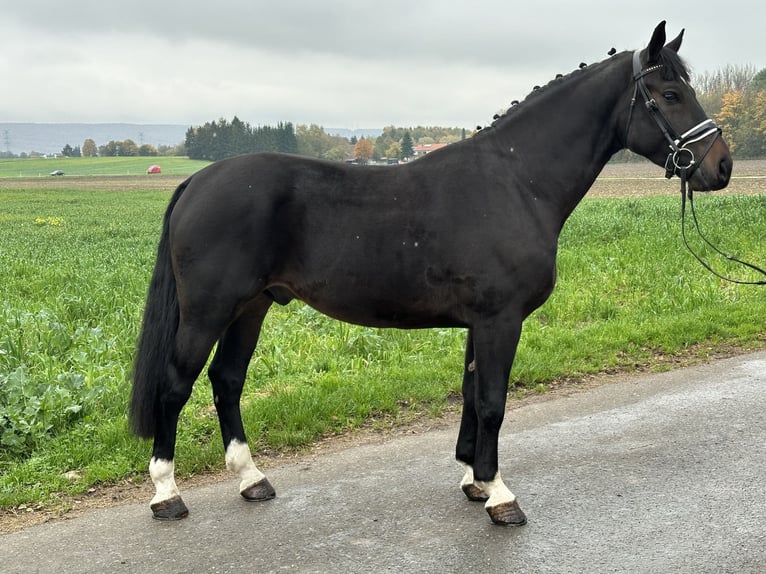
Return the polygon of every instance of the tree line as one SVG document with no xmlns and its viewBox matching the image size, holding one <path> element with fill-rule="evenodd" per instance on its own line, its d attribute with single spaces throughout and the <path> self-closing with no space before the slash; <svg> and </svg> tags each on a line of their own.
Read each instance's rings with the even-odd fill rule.
<svg viewBox="0 0 766 574">
<path fill-rule="evenodd" d="M 129 139 L 122 141 L 112 140 L 105 144 L 98 147 L 93 139 L 89 138 L 83 142 L 82 147 L 78 146 L 72 147 L 69 143 L 64 146 L 61 153 L 64 157 L 92 157 L 143 156 L 148 157 L 162 155 L 185 155 L 185 150 L 181 150 L 183 153 L 176 153 L 179 149 L 169 146 L 161 146 L 157 148 L 149 144 L 138 145 L 133 140 Z"/>
<path fill-rule="evenodd" d="M 289 122 L 285 123 L 280 122 L 277 126 L 252 126 L 235 116 L 230 122 L 223 118 L 216 121 L 208 122 L 201 126 L 189 128 L 186 133 L 185 145 L 188 158 L 215 161 L 241 154 L 267 151 L 298 154 L 298 141 L 293 124 Z"/>
<path fill-rule="evenodd" d="M 698 93 L 698 99 L 709 117 L 713 118 L 723 131 L 723 135 L 729 145 L 733 155 L 739 158 L 755 158 L 766 157 L 766 67 L 758 72 L 753 66 L 736 66 L 730 65 L 712 73 L 705 73 L 694 79 L 693 83 Z"/>
</svg>

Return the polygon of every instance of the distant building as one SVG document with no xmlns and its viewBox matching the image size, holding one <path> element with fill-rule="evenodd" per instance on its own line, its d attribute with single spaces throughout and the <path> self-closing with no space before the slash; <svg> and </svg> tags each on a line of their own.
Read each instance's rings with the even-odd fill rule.
<svg viewBox="0 0 766 574">
<path fill-rule="evenodd" d="M 419 157 L 427 154 L 447 146 L 450 144 L 444 143 L 434 143 L 430 144 L 420 144 L 413 147 L 413 152 L 415 157 Z"/>
</svg>

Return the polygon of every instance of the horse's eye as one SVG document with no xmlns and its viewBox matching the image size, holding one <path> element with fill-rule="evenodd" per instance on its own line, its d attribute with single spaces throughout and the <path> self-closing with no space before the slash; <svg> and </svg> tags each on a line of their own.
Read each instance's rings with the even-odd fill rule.
<svg viewBox="0 0 766 574">
<path fill-rule="evenodd" d="M 672 91 L 666 91 L 662 94 L 666 102 L 675 103 L 679 101 L 679 98 L 677 93 Z"/>
</svg>

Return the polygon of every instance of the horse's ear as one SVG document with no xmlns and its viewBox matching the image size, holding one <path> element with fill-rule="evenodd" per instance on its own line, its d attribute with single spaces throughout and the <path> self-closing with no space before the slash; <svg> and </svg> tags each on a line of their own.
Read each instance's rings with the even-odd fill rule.
<svg viewBox="0 0 766 574">
<path fill-rule="evenodd" d="M 657 26 L 654 31 L 647 50 L 648 57 L 647 58 L 647 64 L 652 64 L 658 62 L 660 53 L 665 43 L 666 38 L 665 27 L 666 22 L 663 19 Z"/>
<path fill-rule="evenodd" d="M 669 42 L 666 46 L 669 49 L 677 53 L 681 45 L 685 29 L 682 29 L 678 36 L 673 40 Z"/>
</svg>

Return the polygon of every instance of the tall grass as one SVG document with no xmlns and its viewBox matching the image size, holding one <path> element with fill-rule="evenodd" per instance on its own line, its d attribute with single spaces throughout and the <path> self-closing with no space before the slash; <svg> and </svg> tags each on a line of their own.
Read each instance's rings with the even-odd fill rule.
<svg viewBox="0 0 766 574">
<path fill-rule="evenodd" d="M 82 491 L 90 485 L 144 472 L 151 446 L 127 435 L 125 414 L 133 352 L 163 213 L 169 194 L 158 192 L 123 192 L 39 191 L 0 191 L 0 508 L 36 501 L 51 502 L 61 493 Z M 557 289 L 547 303 L 527 320 L 512 377 L 515 386 L 530 389 L 553 379 L 645 364 L 657 353 L 675 353 L 697 344 L 754 346 L 764 343 L 766 295 L 762 288 L 727 285 L 706 272 L 680 247 L 679 210 L 675 197 L 624 200 L 585 200 L 568 222 L 561 237 Z M 366 425 L 385 425 L 424 413 L 438 415 L 459 390 L 464 334 L 459 330 L 400 331 L 367 329 L 335 322 L 295 302 L 270 312 L 247 379 L 242 411 L 254 451 L 265 452 L 306 445 L 317 438 Z M 765 196 L 698 198 L 698 211 L 712 239 L 748 258 L 763 261 L 766 212 Z M 179 425 L 177 469 L 182 476 L 222 466 L 222 450 L 208 383 L 200 379 Z M 63 474 L 74 469 L 80 478 L 72 481 Z"/>
</svg>

